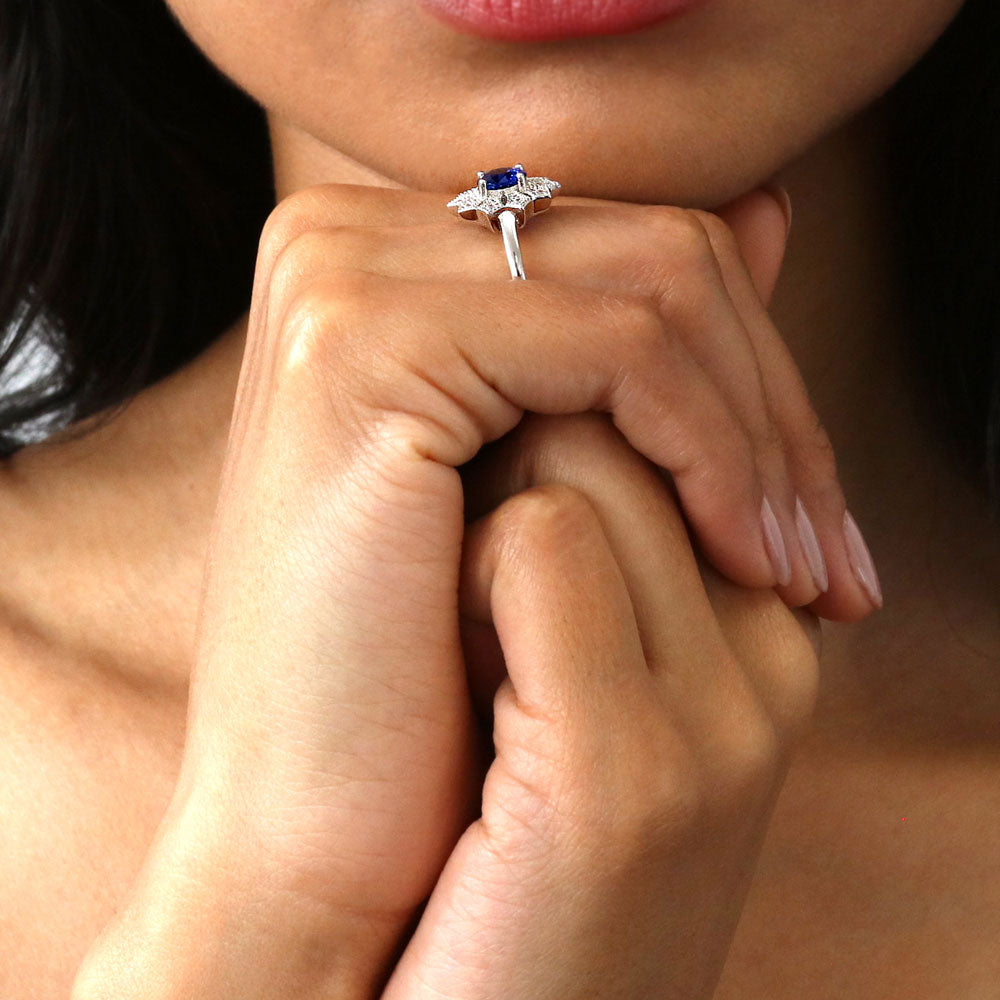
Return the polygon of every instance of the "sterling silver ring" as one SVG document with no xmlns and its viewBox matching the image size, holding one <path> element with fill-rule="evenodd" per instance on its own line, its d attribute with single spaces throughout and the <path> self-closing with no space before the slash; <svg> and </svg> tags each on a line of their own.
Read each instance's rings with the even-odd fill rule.
<svg viewBox="0 0 1000 1000">
<path fill-rule="evenodd" d="M 526 279 L 517 231 L 533 216 L 549 208 L 553 198 L 563 186 L 558 182 L 545 177 L 527 177 L 522 164 L 477 172 L 478 181 L 477 186 L 464 191 L 447 204 L 449 208 L 454 208 L 462 218 L 477 222 L 486 228 L 501 233 L 512 279 Z"/>
</svg>

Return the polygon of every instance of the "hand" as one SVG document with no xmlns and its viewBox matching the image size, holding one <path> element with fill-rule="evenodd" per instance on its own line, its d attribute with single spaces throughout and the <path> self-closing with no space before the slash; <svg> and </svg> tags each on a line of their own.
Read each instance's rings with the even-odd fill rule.
<svg viewBox="0 0 1000 1000">
<path fill-rule="evenodd" d="M 773 592 L 742 589 L 722 578 L 692 548 L 673 492 L 659 470 L 637 455 L 603 415 L 531 416 L 463 468 L 468 506 L 486 514 L 468 530 L 463 560 L 463 640 L 472 693 L 483 724 L 494 733 L 496 760 L 485 781 L 482 814 L 455 849 L 381 1000 L 505 1000 L 590 997 L 710 998 L 721 972 L 796 738 L 813 710 L 821 636 L 815 615 L 786 608 Z M 622 652 L 630 646 L 654 684 L 640 687 L 641 710 L 631 710 L 615 688 Z M 768 303 L 780 261 L 757 243 L 746 255 L 757 295 Z M 635 624 L 631 644 L 619 638 L 622 622 Z"/>
<path fill-rule="evenodd" d="M 535 221 L 521 234 L 536 283 L 549 280 L 636 297 L 659 313 L 661 328 L 656 339 L 669 341 L 672 385 L 678 388 L 665 415 L 677 454 L 669 468 L 690 527 L 703 554 L 726 576 L 747 586 L 775 586 L 785 601 L 833 620 L 856 621 L 872 611 L 872 602 L 853 575 L 843 534 L 844 500 L 829 439 L 811 404 L 801 374 L 764 308 L 780 270 L 784 246 L 783 214 L 772 195 L 758 188 L 714 212 L 561 197 L 556 205 L 563 221 L 553 226 L 554 212 Z M 293 288 L 321 279 L 335 261 L 347 261 L 370 272 L 409 280 L 508 283 L 498 237 L 441 215 L 440 195 L 339 185 L 299 192 L 272 221 L 273 239 L 263 249 L 258 270 L 273 268 L 277 256 Z M 781 584 L 761 528 L 760 501 L 767 493 L 792 570 L 788 585 Z M 799 537 L 800 517 L 813 526 L 828 590 L 818 587 Z M 476 297 L 475 310 L 486 308 L 484 299 Z M 608 399 L 592 407 L 610 409 Z"/>
<path fill-rule="evenodd" d="M 713 996 L 792 750 L 812 711 L 818 679 L 819 627 L 812 613 L 787 608 L 774 592 L 736 587 L 697 557 L 674 499 L 656 468 L 634 452 L 605 416 L 590 414 L 568 417 L 528 417 L 478 464 L 480 503 L 498 508 L 468 528 L 461 591 L 466 659 L 479 710 L 492 726 L 497 756 L 485 779 L 481 815 L 458 842 L 381 1000 L 525 1000 L 650 997 L 696 1000 Z"/>
<path fill-rule="evenodd" d="M 866 612 L 836 535 L 843 500 L 802 386 L 779 381 L 786 369 L 769 369 L 798 424 L 777 429 L 759 378 L 758 351 L 725 281 L 707 213 L 565 199 L 561 232 L 538 219 L 532 282 L 513 283 L 502 277 L 502 253 L 486 233 L 442 216 L 441 196 L 330 185 L 296 194 L 277 209 L 262 237 L 247 344 L 206 570 L 185 755 L 176 793 L 128 907 L 97 944 L 79 976 L 77 995 L 229 996 L 369 994 L 479 803 L 480 749 L 468 700 L 456 605 L 464 521 L 460 466 L 515 426 L 525 409 L 558 414 L 605 408 L 633 447 L 670 472 L 701 545 L 719 567 L 748 587 L 775 583 L 758 520 L 765 482 L 786 535 L 799 599 L 816 596 L 793 538 L 789 455 L 829 553 L 832 606 L 846 617 Z"/>
</svg>

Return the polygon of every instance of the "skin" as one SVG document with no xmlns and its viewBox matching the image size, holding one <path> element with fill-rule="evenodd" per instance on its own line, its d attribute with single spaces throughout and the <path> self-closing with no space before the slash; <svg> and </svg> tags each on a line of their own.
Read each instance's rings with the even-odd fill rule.
<svg viewBox="0 0 1000 1000">
<path fill-rule="evenodd" d="M 261 2 L 174 0 L 170 5 L 188 32 L 218 66 L 265 105 L 319 157 L 330 146 L 394 181 L 427 190 L 458 191 L 468 186 L 469 164 L 542 163 L 550 175 L 571 183 L 574 194 L 680 205 L 717 206 L 759 183 L 889 86 L 928 46 L 961 5 L 955 0 L 911 0 L 888 11 L 878 0 L 822 0 L 807 7 L 792 0 L 748 4 L 733 0 L 712 0 L 680 18 L 637 34 L 543 45 L 509 45 L 458 34 L 409 2 L 301 2 L 293 8 Z"/>
<path fill-rule="evenodd" d="M 467 177 L 449 174 L 455 162 L 516 158 L 555 164 L 545 172 L 575 179 L 574 190 L 605 197 L 713 206 L 780 168 L 796 217 L 780 286 L 770 306 L 835 444 L 841 477 L 879 566 L 888 601 L 882 612 L 848 628 L 827 627 L 813 730 L 797 750 L 717 996 L 986 995 L 997 975 L 995 893 L 985 819 L 995 801 L 996 664 L 999 643 L 990 594 L 997 592 L 995 544 L 980 499 L 963 487 L 947 455 L 913 422 L 906 401 L 906 353 L 896 349 L 891 247 L 885 246 L 876 108 L 847 127 L 828 131 L 871 99 L 920 53 L 956 5 L 914 3 L 908 17 L 896 17 L 887 37 L 873 31 L 874 5 L 853 6 L 839 33 L 812 35 L 810 55 L 831 53 L 828 73 L 812 59 L 764 114 L 739 103 L 753 98 L 757 76 L 717 81 L 741 113 L 714 133 L 711 118 L 680 86 L 662 130 L 640 132 L 692 154 L 672 166 L 669 182 L 653 175 L 653 157 L 584 157 L 560 129 L 541 128 L 513 153 L 462 127 L 464 111 L 450 102 L 448 127 L 470 144 L 468 154 L 437 163 L 403 121 L 388 129 L 375 115 L 346 115 L 351 86 L 373 103 L 390 89 L 394 70 L 301 56 L 295 37 L 323 37 L 324 13 L 305 9 L 253 34 L 229 28 L 225 38 L 270 38 L 250 51 L 217 45 L 177 6 L 193 37 L 270 108 L 280 194 L 328 179 L 458 190 Z M 75 863 L 62 868 L 56 856 L 32 859 L 34 885 L 52 886 L 22 922 L 23 946 L 5 957 L 11 983 L 33 980 L 38 996 L 62 995 L 91 937 L 119 907 L 170 795 L 182 738 L 184 688 L 192 659 L 198 581 L 217 489 L 245 330 L 239 325 L 178 377 L 149 390 L 117 422 L 88 441 L 30 447 L 4 469 L 4 564 L 18 568 L 2 585 L 10 701 L 21 708 L 26 732 L 43 720 L 51 728 L 51 755 L 33 769 L 4 768 L 6 816 L 28 814 L 27 802 L 43 788 L 53 827 L 63 816 L 83 816 L 83 838 L 66 833 Z M 129 778 L 126 810 L 105 792 L 87 755 L 110 745 L 120 748 Z M 621 152 L 638 124 L 625 113 L 650 104 L 651 77 L 610 110 L 604 134 Z M 548 92 L 531 121 L 568 106 L 558 88 L 573 86 L 572 69 Z M 506 51 L 508 87 L 523 81 L 534 50 Z M 236 25 L 268 11 L 216 5 L 214 24 Z M 58 914 L 56 941 L 77 943 L 60 965 L 40 924 Z M 457 62 L 423 46 L 437 88 Z M 80 884 L 73 907 L 52 906 L 68 873 Z M 421 29 L 454 48 L 482 45 L 421 22 Z M 843 61 L 862 43 L 864 70 L 840 81 Z M 945 918 L 917 920 L 929 901 L 951 894 Z M 753 16 L 769 21 L 777 38 L 793 40 L 776 7 Z M 75 860 L 96 831 L 115 847 Z M 426 174 L 401 177 L 386 168 L 418 159 Z M 720 145 L 736 136 L 745 156 L 718 157 Z M 653 37 L 613 41 L 637 56 Z M 857 944 L 860 926 L 879 943 L 878 954 Z M 795 927 L 815 928 L 816 945 L 793 935 Z M 861 365 L 882 375 L 877 385 L 857 376 Z M 33 703 L 61 706 L 59 712 L 31 715 Z M 834 291 L 826 279 L 835 262 L 841 280 Z M 396 46 L 410 13 L 394 21 Z M 107 523 L 134 527 L 107 538 Z M 318 74 L 343 71 L 340 87 Z M 338 93 L 326 107 L 311 95 Z"/>
</svg>

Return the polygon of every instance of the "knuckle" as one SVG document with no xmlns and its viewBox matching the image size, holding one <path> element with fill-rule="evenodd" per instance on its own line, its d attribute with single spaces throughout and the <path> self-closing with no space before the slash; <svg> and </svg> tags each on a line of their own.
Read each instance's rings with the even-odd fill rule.
<svg viewBox="0 0 1000 1000">
<path fill-rule="evenodd" d="M 689 468 L 702 467 L 707 474 L 715 467 L 729 469 L 735 478 L 755 480 L 760 474 L 760 451 L 746 424 L 738 419 L 732 412 L 720 407 L 712 415 L 707 424 L 691 434 L 691 446 L 689 450 L 694 455 Z"/>
<path fill-rule="evenodd" d="M 691 262 L 701 264 L 712 251 L 708 234 L 699 216 L 695 211 L 671 206 L 658 206 L 650 212 L 650 224 L 653 228 L 656 242 L 671 258 L 672 264 Z"/>
<path fill-rule="evenodd" d="M 738 244 L 735 235 L 730 227 L 721 217 L 714 213 L 703 209 L 691 209 L 691 213 L 699 222 L 712 243 L 727 250 L 737 250 Z"/>
<path fill-rule="evenodd" d="M 715 604 L 724 632 L 727 647 L 720 661 L 727 675 L 735 678 L 744 686 L 731 701 L 734 710 L 727 716 L 731 729 L 738 729 L 744 714 L 751 718 L 762 710 L 780 738 L 793 740 L 802 734 L 814 710 L 819 690 L 821 634 L 816 616 L 799 608 L 789 608 L 774 591 L 740 592 L 723 579 L 721 592 L 715 584 L 711 597 L 724 596 L 723 602 Z M 724 597 L 727 592 L 739 598 L 734 602 Z"/>
<path fill-rule="evenodd" d="M 286 309 L 276 336 L 276 373 L 283 378 L 295 377 L 295 373 L 328 370 L 331 346 L 340 342 L 342 335 L 357 328 L 368 312 L 372 293 L 372 276 L 362 271 L 339 268 L 327 273 L 322 280 L 310 283 L 296 294 Z"/>
<path fill-rule="evenodd" d="M 574 838 L 587 855 L 597 855 L 624 866 L 683 841 L 699 826 L 703 814 L 704 798 L 699 772 L 689 752 L 670 741 L 669 747 L 639 746 L 629 754 L 628 766 L 618 766 L 609 771 L 605 782 L 590 782 L 585 801 L 573 801 Z M 620 761 L 627 751 L 620 747 L 616 754 Z"/>
<path fill-rule="evenodd" d="M 656 206 L 650 210 L 648 225 L 654 232 L 635 252 L 634 266 L 649 284 L 651 293 L 661 317 L 666 316 L 683 328 L 696 327 L 719 292 L 721 276 L 713 244 L 699 217 L 694 211 L 667 206 Z"/>
<path fill-rule="evenodd" d="M 606 393 L 606 399 L 612 400 L 635 394 L 638 398 L 676 395 L 676 366 L 681 348 L 677 337 L 666 325 L 657 302 L 652 297 L 631 295 L 602 296 L 603 304 L 608 311 L 607 324 L 613 334 L 587 343 L 587 350 L 599 353 L 605 365 L 610 360 L 614 368 Z"/>
<path fill-rule="evenodd" d="M 782 745 L 776 727 L 757 699 L 753 697 L 742 702 L 724 726 L 719 726 L 715 751 L 715 773 L 711 783 L 713 797 L 719 808 L 730 812 L 735 805 L 755 799 L 769 791 L 780 768 L 783 754 Z"/>
<path fill-rule="evenodd" d="M 530 487 L 505 502 L 502 509 L 501 528 L 506 546 L 516 551 L 530 550 L 540 558 L 561 558 L 577 542 L 600 528 L 596 512 L 584 493 L 570 486 L 558 482 Z"/>
<path fill-rule="evenodd" d="M 666 329 L 658 304 L 651 298 L 639 296 L 622 296 L 613 300 L 614 320 L 616 329 L 621 332 L 616 342 L 626 365 L 644 370 L 653 358 L 660 357 L 666 340 Z"/>
<path fill-rule="evenodd" d="M 290 194 L 277 203 L 268 216 L 262 229 L 259 245 L 259 253 L 263 254 L 276 255 L 282 248 L 296 237 L 314 225 L 321 202 L 318 192 L 311 188 L 304 188 Z"/>
<path fill-rule="evenodd" d="M 653 754 L 647 767 L 636 772 L 639 779 L 629 802 L 621 808 L 627 821 L 625 825 L 626 836 L 639 852 L 653 845 L 661 845 L 679 840 L 697 824 L 703 808 L 703 792 L 697 771 L 689 755 L 672 752 L 668 754 Z"/>
<path fill-rule="evenodd" d="M 320 270 L 335 271 L 339 268 L 355 268 L 370 256 L 372 242 L 374 237 L 360 227 L 337 226 L 325 229 L 308 229 L 299 233 L 281 247 L 275 258 L 271 273 L 270 284 L 272 291 L 281 294 L 288 294 L 306 277 Z"/>
<path fill-rule="evenodd" d="M 757 482 L 761 476 L 757 449 L 745 426 L 731 414 L 718 409 L 695 427 L 684 425 L 675 432 L 672 444 L 673 460 L 669 468 L 674 475 L 684 475 L 693 490 L 712 492 L 718 489 L 719 474 L 722 469 L 731 482 L 742 484 Z"/>
<path fill-rule="evenodd" d="M 305 274 L 312 269 L 313 262 L 320 257 L 329 257 L 329 249 L 326 234 L 315 230 L 308 230 L 298 234 L 280 247 L 274 259 L 269 282 L 272 293 L 285 294 L 290 292 L 302 281 Z"/>
<path fill-rule="evenodd" d="M 789 624 L 770 645 L 769 660 L 769 675 L 772 679 L 769 694 L 770 715 L 777 730 L 791 740 L 797 740 L 804 732 L 814 712 L 819 690 L 819 654 L 815 644 L 806 631 L 789 610 Z"/>
</svg>

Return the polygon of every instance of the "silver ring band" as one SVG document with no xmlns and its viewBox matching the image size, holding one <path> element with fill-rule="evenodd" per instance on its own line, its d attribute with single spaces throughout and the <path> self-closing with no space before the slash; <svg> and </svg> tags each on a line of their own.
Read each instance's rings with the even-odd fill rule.
<svg viewBox="0 0 1000 1000">
<path fill-rule="evenodd" d="M 517 216 L 513 211 L 507 210 L 499 213 L 498 219 L 502 233 L 505 251 L 512 279 L 526 279 L 517 230 Z"/>
</svg>

